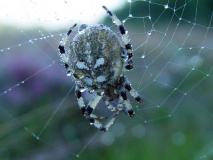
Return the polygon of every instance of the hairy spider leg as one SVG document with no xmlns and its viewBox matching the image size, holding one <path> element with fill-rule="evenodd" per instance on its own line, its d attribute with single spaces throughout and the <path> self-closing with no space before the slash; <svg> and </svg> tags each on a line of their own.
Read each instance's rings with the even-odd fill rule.
<svg viewBox="0 0 213 160">
<path fill-rule="evenodd" d="M 104 124 L 103 124 L 99 121 L 97 116 L 93 114 L 91 114 L 90 124 L 91 124 L 93 125 L 101 131 L 105 131 L 104 132 L 109 130 L 109 129 L 114 123 L 119 114 L 120 111 L 116 111 L 108 121 Z"/>
<path fill-rule="evenodd" d="M 104 96 L 100 95 L 96 95 L 94 99 L 90 100 L 88 105 L 87 106 L 86 110 L 86 114 L 89 115 L 93 112 L 102 98 Z"/>
<path fill-rule="evenodd" d="M 122 90 L 120 93 L 120 99 L 123 101 L 121 101 L 123 104 L 125 108 L 128 113 L 129 116 L 132 117 L 135 115 L 135 112 L 133 111 L 132 106 L 130 102 L 127 98 L 126 92 Z"/>
<path fill-rule="evenodd" d="M 127 63 L 125 67 L 128 71 L 129 70 L 133 69 L 133 60 L 132 62 L 133 53 L 132 44 L 131 44 L 129 39 L 128 32 L 125 28 L 122 22 L 118 19 L 116 15 L 111 12 L 106 6 L 103 6 L 103 7 L 111 18 L 112 20 L 118 28 L 121 34 L 121 37 L 123 42 L 125 46 L 125 48 L 127 52 Z"/>
<path fill-rule="evenodd" d="M 79 88 L 77 84 L 75 90 L 75 94 L 77 98 L 78 106 L 79 106 L 81 111 L 84 116 L 86 109 L 86 108 L 83 97 L 82 98 L 82 93 Z"/>
<path fill-rule="evenodd" d="M 110 104 L 109 100 L 104 99 L 106 100 L 104 100 L 106 106 L 109 110 L 113 112 L 116 111 L 116 107 L 114 107 L 114 106 Z"/>
<path fill-rule="evenodd" d="M 78 25 L 76 24 L 74 24 L 69 30 L 66 35 L 62 40 L 63 41 L 60 41 L 59 47 L 58 47 L 61 59 L 64 64 L 65 67 L 67 71 L 67 76 L 71 76 L 71 71 L 69 63 L 69 55 L 66 51 L 65 48 L 65 44 L 67 43 L 69 36 L 74 28 Z"/>
<path fill-rule="evenodd" d="M 99 119 L 103 119 L 105 117 L 99 117 L 94 114 L 91 114 L 89 119 L 90 123 L 90 125 L 92 125 L 96 127 L 98 129 L 102 131 L 106 131 L 104 127 L 103 128 L 103 124 L 99 121 Z"/>
<path fill-rule="evenodd" d="M 113 125 L 119 114 L 119 111 L 116 111 L 106 124 L 103 126 L 101 130 L 104 131 L 108 131 L 109 128 Z"/>
<path fill-rule="evenodd" d="M 103 131 L 107 131 L 106 130 L 103 126 L 103 124 L 97 119 L 102 119 L 105 117 L 99 117 L 94 114 L 84 114 L 86 113 L 86 109 L 85 105 L 86 106 L 80 90 L 78 85 L 76 85 L 75 92 L 77 99 L 78 104 L 82 112 L 82 113 L 86 119 L 88 119 L 91 125 L 93 125 L 98 129 Z M 97 104 L 95 103 L 97 103 L 97 99 L 93 99 L 96 100 L 96 102 L 92 102 L 94 103 L 91 104 L 96 106 Z"/>
<path fill-rule="evenodd" d="M 125 76 L 123 84 L 125 89 L 129 92 L 132 97 L 139 103 L 143 103 L 143 100 L 140 95 L 131 85 L 131 84 L 127 78 Z"/>
</svg>

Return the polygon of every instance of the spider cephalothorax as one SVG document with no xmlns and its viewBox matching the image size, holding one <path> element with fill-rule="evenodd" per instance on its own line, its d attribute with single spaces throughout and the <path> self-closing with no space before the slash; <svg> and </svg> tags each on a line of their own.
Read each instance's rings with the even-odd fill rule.
<svg viewBox="0 0 213 160">
<path fill-rule="evenodd" d="M 141 102 L 142 101 L 136 90 L 132 88 L 128 80 L 123 74 L 124 68 L 128 70 L 133 69 L 132 54 L 132 46 L 128 37 L 127 32 L 122 23 L 115 15 L 104 6 L 103 7 L 111 17 L 114 22 L 118 27 L 120 34 L 116 34 L 109 28 L 101 24 L 91 25 L 84 25 L 86 24 L 79 25 L 75 24 L 67 33 L 67 34 L 61 42 L 59 46 L 59 50 L 62 62 L 64 63 L 68 76 L 73 76 L 76 82 L 76 94 L 79 106 L 81 109 L 84 116 L 90 120 L 90 123 L 101 130 L 106 131 L 111 126 L 118 115 L 122 111 L 126 111 L 131 118 L 134 114 L 134 112 L 125 92 L 127 91 L 134 97 L 137 102 Z M 112 117 L 105 125 L 100 122 L 99 117 L 92 113 L 99 101 L 103 98 L 107 107 L 114 113 Z M 86 105 L 85 104 L 81 93 L 87 90 L 96 94 L 95 98 Z M 119 101 L 115 107 L 112 102 L 112 101 Z"/>
</svg>

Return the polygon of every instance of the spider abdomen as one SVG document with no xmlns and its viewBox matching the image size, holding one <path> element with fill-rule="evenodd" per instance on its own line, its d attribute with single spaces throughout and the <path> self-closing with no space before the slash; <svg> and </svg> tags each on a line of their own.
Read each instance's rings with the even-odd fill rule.
<svg viewBox="0 0 213 160">
<path fill-rule="evenodd" d="M 74 54 L 74 58 L 71 59 L 72 69 L 76 78 L 81 81 L 84 85 L 94 89 L 101 88 L 106 84 L 114 83 L 115 80 L 119 77 L 122 72 L 123 66 L 123 61 L 121 57 L 123 53 L 123 49 L 119 40 L 118 36 L 111 30 L 107 27 L 103 25 L 94 25 L 92 26 L 84 26 L 84 28 L 78 31 L 74 36 L 72 43 L 70 44 L 70 48 L 73 54 Z"/>
</svg>

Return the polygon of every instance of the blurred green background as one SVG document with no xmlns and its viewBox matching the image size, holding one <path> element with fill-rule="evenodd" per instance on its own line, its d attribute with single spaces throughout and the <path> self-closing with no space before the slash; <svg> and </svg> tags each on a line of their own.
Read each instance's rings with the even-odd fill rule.
<svg viewBox="0 0 213 160">
<path fill-rule="evenodd" d="M 212 76 L 213 66 L 213 24 L 212 19 L 213 1 L 209 0 L 169 0 L 154 0 L 150 1 L 138 1 L 126 2 L 124 7 L 114 11 L 124 22 L 128 30 L 135 51 L 134 55 L 135 70 L 126 73 L 132 84 L 141 94 L 145 102 L 143 106 L 134 105 L 136 116 L 131 119 L 122 113 L 109 132 L 103 133 L 96 130 L 83 118 L 77 106 L 73 88 L 74 81 L 67 77 L 64 69 L 59 60 L 57 49 L 58 44 L 66 30 L 54 31 L 36 27 L 27 29 L 11 26 L 0 25 L 0 136 L 0 160 L 20 159 L 27 160 L 46 160 L 95 159 L 110 160 L 114 159 L 131 160 L 139 159 L 144 160 L 213 160 L 213 80 Z M 104 23 L 116 31 L 109 17 L 105 16 L 100 23 Z"/>
</svg>

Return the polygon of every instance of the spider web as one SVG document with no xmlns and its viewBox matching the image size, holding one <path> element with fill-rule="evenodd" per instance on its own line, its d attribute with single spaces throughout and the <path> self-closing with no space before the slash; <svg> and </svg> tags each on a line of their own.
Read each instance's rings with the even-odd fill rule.
<svg viewBox="0 0 213 160">
<path fill-rule="evenodd" d="M 199 128 L 199 138 L 202 146 L 195 152 L 194 159 L 211 159 L 213 155 L 212 144 L 212 121 L 212 75 L 213 68 L 212 64 L 213 22 L 213 9 L 201 8 L 201 0 L 170 0 L 134 1 L 128 0 L 121 11 L 115 11 L 119 18 L 123 20 L 133 44 L 135 70 L 126 73 L 133 86 L 140 92 L 145 102 L 143 106 L 135 105 L 136 117 L 130 120 L 126 115 L 120 116 L 116 123 L 109 132 L 103 134 L 96 131 L 81 117 L 75 102 L 74 91 L 74 82 L 67 78 L 64 69 L 60 64 L 57 51 L 57 45 L 66 31 L 60 31 L 56 32 L 35 28 L 29 31 L 16 27 L 4 29 L 1 37 L 9 37 L 10 41 L 1 39 L 0 56 L 1 73 L 0 78 L 1 89 L 0 94 L 0 145 L 6 147 L 0 148 L 0 155 L 4 158 L 10 158 L 10 152 L 14 153 L 24 159 L 37 159 L 42 156 L 49 160 L 52 156 L 56 158 L 74 157 L 81 158 L 85 153 L 85 149 L 93 152 L 100 146 L 116 145 L 116 141 L 121 140 L 138 138 L 142 141 L 149 135 L 161 138 L 161 134 L 168 133 L 162 129 L 168 130 L 171 143 L 177 146 L 185 145 L 187 138 L 187 128 L 196 124 L 195 128 Z M 112 29 L 116 29 L 107 17 L 106 22 Z M 192 128 L 192 132 L 198 131 Z M 168 137 L 164 137 L 165 142 Z M 20 143 L 23 147 L 19 148 Z"/>
</svg>

